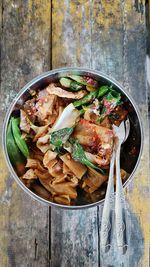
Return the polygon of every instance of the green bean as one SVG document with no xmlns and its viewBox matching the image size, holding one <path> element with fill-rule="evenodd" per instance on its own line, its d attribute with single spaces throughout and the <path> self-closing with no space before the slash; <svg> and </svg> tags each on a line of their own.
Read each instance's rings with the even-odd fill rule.
<svg viewBox="0 0 150 267">
<path fill-rule="evenodd" d="M 29 156 L 29 150 L 27 145 L 24 139 L 22 139 L 21 134 L 21 132 L 18 126 L 19 123 L 18 118 L 12 118 L 12 130 L 15 141 L 18 147 L 22 153 L 26 158 Z"/>
<path fill-rule="evenodd" d="M 79 100 L 73 102 L 73 105 L 76 107 L 78 107 L 84 104 L 88 103 L 92 101 L 96 98 L 98 91 L 99 90 L 95 90 L 97 91 L 91 92 L 90 93 L 86 95 L 82 98 Z"/>
<path fill-rule="evenodd" d="M 98 90 L 97 98 L 104 96 L 108 91 L 109 91 L 110 87 L 106 85 L 107 86 L 103 85 L 105 86 L 101 86 Z"/>
<path fill-rule="evenodd" d="M 6 137 L 6 142 L 8 154 L 11 162 L 15 167 L 19 164 L 23 163 L 24 161 L 23 157 L 16 143 L 15 142 L 12 131 L 12 119 L 11 119 L 8 125 Z"/>
</svg>

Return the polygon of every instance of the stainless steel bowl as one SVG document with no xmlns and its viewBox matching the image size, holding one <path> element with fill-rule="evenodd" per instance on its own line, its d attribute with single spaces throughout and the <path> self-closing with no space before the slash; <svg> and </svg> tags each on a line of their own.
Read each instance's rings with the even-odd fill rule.
<svg viewBox="0 0 150 267">
<path fill-rule="evenodd" d="M 121 91 L 125 103 L 129 111 L 129 116 L 131 127 L 129 136 L 127 140 L 122 147 L 121 154 L 121 166 L 130 174 L 128 178 L 125 182 L 123 186 L 126 187 L 131 180 L 136 170 L 140 160 L 143 147 L 143 130 L 141 118 L 138 108 L 136 104 L 132 98 L 123 88 L 123 87 L 114 80 L 106 75 L 100 72 L 88 69 L 80 68 L 62 68 L 46 72 L 39 76 L 34 79 L 22 88 L 18 94 L 13 101 L 7 113 L 4 121 L 3 130 L 3 148 L 6 161 L 11 174 L 23 190 L 35 199 L 43 203 L 56 207 L 71 209 L 86 208 L 91 207 L 102 204 L 104 200 L 104 196 L 92 203 L 85 202 L 83 198 L 79 198 L 76 206 L 68 206 L 55 203 L 49 201 L 42 198 L 26 187 L 19 178 L 16 173 L 10 161 L 7 150 L 6 143 L 6 135 L 9 119 L 12 114 L 17 114 L 21 106 L 29 97 L 29 91 L 32 90 L 42 89 L 48 85 L 49 83 L 54 81 L 60 77 L 66 76 L 66 74 L 86 75 L 91 77 L 103 84 L 113 85 L 113 86 L 117 91 Z"/>
</svg>

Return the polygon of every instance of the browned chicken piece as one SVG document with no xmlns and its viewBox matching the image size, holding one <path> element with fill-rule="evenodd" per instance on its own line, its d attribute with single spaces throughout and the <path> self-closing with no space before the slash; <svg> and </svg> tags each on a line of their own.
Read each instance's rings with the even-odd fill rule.
<svg viewBox="0 0 150 267">
<path fill-rule="evenodd" d="M 105 127 L 91 123 L 88 121 L 84 119 L 81 119 L 78 124 L 75 128 L 73 135 L 73 137 L 78 139 L 79 143 L 84 146 L 85 150 L 93 154 L 97 154 L 100 157 L 105 158 L 103 159 L 107 158 L 107 160 L 104 164 L 108 165 L 112 152 L 113 142 L 113 131 Z"/>
<path fill-rule="evenodd" d="M 111 123 L 116 124 L 114 125 L 119 126 L 122 121 L 126 119 L 128 112 L 123 106 L 122 104 L 121 106 L 117 106 L 113 112 L 112 113 L 110 119 L 111 117 Z"/>
<path fill-rule="evenodd" d="M 81 90 L 77 92 L 70 92 L 65 90 L 60 87 L 55 86 L 55 84 L 51 83 L 46 89 L 50 95 L 53 95 L 54 94 L 62 98 L 80 99 L 87 94 L 85 90 Z"/>
<path fill-rule="evenodd" d="M 72 158 L 70 154 L 68 153 L 64 154 L 66 155 L 60 156 L 61 159 L 67 166 L 76 176 L 79 179 L 81 179 L 84 174 L 86 173 L 87 169 L 86 167 L 79 162 L 78 162 L 73 159 Z"/>
<path fill-rule="evenodd" d="M 20 129 L 25 132 L 28 133 L 30 132 L 30 122 L 25 111 L 21 109 L 20 112 Z"/>
<path fill-rule="evenodd" d="M 58 114 L 58 110 L 56 110 L 56 106 L 57 96 L 52 94 L 47 94 L 47 90 L 45 89 L 41 91 L 40 90 L 38 97 L 38 102 L 37 100 L 36 107 L 37 111 L 36 113 L 38 120 L 42 125 L 48 122 L 49 120 L 49 124 L 55 123 L 54 122 Z"/>
</svg>

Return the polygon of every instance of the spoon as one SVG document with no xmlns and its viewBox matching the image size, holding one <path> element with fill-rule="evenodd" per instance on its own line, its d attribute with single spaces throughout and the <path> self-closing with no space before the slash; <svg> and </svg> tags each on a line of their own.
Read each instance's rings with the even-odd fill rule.
<svg viewBox="0 0 150 267">
<path fill-rule="evenodd" d="M 100 237 L 100 242 L 101 248 L 105 253 L 108 252 L 112 245 L 114 223 L 116 227 L 117 244 L 119 248 L 125 247 L 124 246 L 124 229 L 126 229 L 125 224 L 123 219 L 124 215 L 125 205 L 125 200 L 124 196 L 122 183 L 120 173 L 120 152 L 121 146 L 126 140 L 129 134 L 130 130 L 130 122 L 128 118 L 127 119 L 127 120 L 122 122 L 119 127 L 113 125 L 113 128 L 116 136 L 117 144 L 115 142 L 113 150 L 112 157 L 110 163 L 110 169 L 109 173 L 108 184 L 106 194 L 103 210 L 101 226 Z M 115 204 L 114 193 L 114 168 L 115 158 L 116 160 L 116 202 Z M 116 219 L 115 221 L 115 217 L 116 215 Z M 115 213 L 114 211 L 115 208 Z"/>
</svg>

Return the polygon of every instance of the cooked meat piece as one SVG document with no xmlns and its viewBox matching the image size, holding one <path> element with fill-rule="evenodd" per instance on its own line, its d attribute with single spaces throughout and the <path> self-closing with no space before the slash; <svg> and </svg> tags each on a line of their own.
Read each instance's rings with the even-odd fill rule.
<svg viewBox="0 0 150 267">
<path fill-rule="evenodd" d="M 49 95 L 43 98 L 40 98 L 36 104 L 36 108 L 37 110 L 36 114 L 39 122 L 43 122 L 49 115 L 56 115 L 56 110 L 54 108 L 57 98 L 57 96 L 55 95 Z"/>
<path fill-rule="evenodd" d="M 52 82 L 46 89 L 50 95 L 53 95 L 54 94 L 60 97 L 75 99 L 80 99 L 84 96 L 86 95 L 86 91 L 85 90 L 81 90 L 77 92 L 70 92 L 65 90 L 60 87 L 56 87 L 54 83 L 53 85 Z"/>
<path fill-rule="evenodd" d="M 28 133 L 30 132 L 30 124 L 29 120 L 25 111 L 21 109 L 20 112 L 20 129 L 25 132 Z"/>
<path fill-rule="evenodd" d="M 111 155 L 113 144 L 113 131 L 107 128 L 103 127 L 99 125 L 96 125 L 84 119 L 81 119 L 75 128 L 73 135 L 73 137 L 77 138 L 78 139 L 80 144 L 84 146 L 84 147 L 86 151 L 86 147 L 89 153 L 90 151 L 92 154 L 98 154 L 99 156 L 106 157 L 106 155 L 109 156 L 109 160 Z"/>
</svg>

